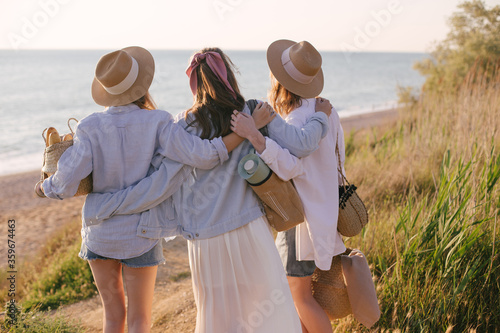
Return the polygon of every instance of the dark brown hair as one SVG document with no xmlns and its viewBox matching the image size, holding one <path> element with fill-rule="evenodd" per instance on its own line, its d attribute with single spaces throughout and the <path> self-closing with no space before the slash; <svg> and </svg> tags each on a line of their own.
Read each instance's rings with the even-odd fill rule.
<svg viewBox="0 0 500 333">
<path fill-rule="evenodd" d="M 212 139 L 219 136 L 224 136 L 231 133 L 230 124 L 231 116 L 234 110 L 242 111 L 245 103 L 243 96 L 240 93 L 238 85 L 233 71 L 234 65 L 228 57 L 218 48 L 205 48 L 199 53 L 211 52 L 215 52 L 219 53 L 225 65 L 227 72 L 227 79 L 236 94 L 236 99 L 232 94 L 213 72 L 210 68 L 205 59 L 201 61 L 199 66 L 195 70 L 197 77 L 197 92 L 192 107 L 186 112 L 186 120 L 189 126 L 196 126 L 202 129 L 200 137 L 204 139 Z M 188 122 L 188 115 L 194 116 L 194 120 Z"/>
<path fill-rule="evenodd" d="M 270 78 L 271 76 L 271 89 L 268 96 L 270 103 L 274 110 L 280 114 L 283 117 L 287 116 L 290 112 L 297 108 L 301 106 L 301 97 L 291 92 L 284 87 L 274 76 L 271 71 Z"/>
<path fill-rule="evenodd" d="M 157 109 L 157 107 L 153 99 L 149 93 L 150 92 L 146 92 L 146 93 L 144 96 L 133 102 L 132 103 L 137 105 L 138 106 L 142 109 L 152 110 Z"/>
</svg>

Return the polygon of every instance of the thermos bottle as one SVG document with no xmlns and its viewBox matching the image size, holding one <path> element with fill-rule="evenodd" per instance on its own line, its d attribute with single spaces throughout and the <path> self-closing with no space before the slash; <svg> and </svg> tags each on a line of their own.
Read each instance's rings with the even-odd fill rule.
<svg viewBox="0 0 500 333">
<path fill-rule="evenodd" d="M 240 176 L 244 179 L 250 184 L 254 186 L 258 186 L 268 180 L 272 173 L 270 169 L 259 156 L 254 153 L 250 153 L 241 159 L 238 165 L 238 172 Z"/>
</svg>

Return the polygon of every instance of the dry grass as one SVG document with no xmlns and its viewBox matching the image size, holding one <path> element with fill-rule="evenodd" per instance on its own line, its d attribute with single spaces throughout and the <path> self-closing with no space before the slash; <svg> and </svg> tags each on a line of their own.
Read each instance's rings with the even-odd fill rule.
<svg viewBox="0 0 500 333">
<path fill-rule="evenodd" d="M 349 179 L 360 188 L 360 193 L 369 209 L 371 222 L 361 235 L 348 240 L 348 246 L 362 249 L 367 255 L 378 281 L 377 288 L 382 307 L 382 317 L 376 330 L 395 329 L 406 331 L 443 331 L 450 327 L 460 330 L 500 326 L 500 302 L 483 295 L 496 294 L 500 291 L 499 252 L 499 237 L 496 223 L 500 206 L 500 191 L 497 182 L 500 176 L 500 158 L 494 147 L 500 147 L 500 74 L 487 81 L 479 70 L 473 69 L 458 93 L 440 93 L 426 92 L 402 110 L 400 122 L 391 126 L 356 133 L 346 140 L 348 156 L 346 167 Z M 349 319 L 336 323 L 336 331 L 362 330 Z M 461 304 L 469 304 L 466 312 Z"/>
</svg>

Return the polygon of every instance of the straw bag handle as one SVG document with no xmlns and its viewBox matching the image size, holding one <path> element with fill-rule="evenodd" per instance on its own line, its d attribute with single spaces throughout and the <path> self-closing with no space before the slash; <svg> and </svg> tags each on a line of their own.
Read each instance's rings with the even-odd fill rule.
<svg viewBox="0 0 500 333">
<path fill-rule="evenodd" d="M 79 123 L 79 121 L 75 118 L 69 118 L 67 123 L 68 127 L 70 130 L 73 136 L 76 134 L 74 132 L 70 125 L 70 121 L 73 120 L 77 122 L 75 123 Z"/>
<path fill-rule="evenodd" d="M 35 186 L 35 193 L 40 197 L 45 197 L 45 195 L 44 195 L 42 191 L 41 193 L 40 186 L 43 182 L 45 180 L 46 176 L 43 170 L 42 169 L 41 174 L 40 180 Z M 75 133 L 70 124 L 71 120 L 75 120 L 78 124 L 79 121 L 75 118 L 69 118 L 67 124 L 69 129 L 74 137 Z M 42 137 L 46 143 L 46 138 L 45 134 L 48 129 L 49 128 L 45 128 L 42 133 Z M 44 151 L 43 157 L 43 161 L 42 166 L 46 165 L 45 164 L 45 153 Z"/>
<path fill-rule="evenodd" d="M 75 118 L 69 118 L 67 124 L 68 127 L 71 132 L 72 135 L 74 136 L 75 133 L 70 124 L 70 121 L 73 120 L 77 122 L 78 123 L 79 121 Z M 45 134 L 48 129 L 49 128 L 45 128 L 42 133 L 42 138 L 43 138 L 45 142 L 46 140 Z"/>
<path fill-rule="evenodd" d="M 342 177 L 342 182 L 341 186 L 345 186 L 343 187 L 346 188 L 346 182 L 348 186 L 352 185 L 350 184 L 345 176 L 342 171 L 341 163 L 341 159 L 339 151 L 338 140 L 338 134 L 337 132 L 336 148 L 336 152 L 338 163 L 337 169 L 339 173 Z"/>
</svg>

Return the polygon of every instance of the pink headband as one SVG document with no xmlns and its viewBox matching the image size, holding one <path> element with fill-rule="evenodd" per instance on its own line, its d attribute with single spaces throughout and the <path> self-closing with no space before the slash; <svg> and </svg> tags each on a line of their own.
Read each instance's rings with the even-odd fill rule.
<svg viewBox="0 0 500 333">
<path fill-rule="evenodd" d="M 189 67 L 187 68 L 186 73 L 190 80 L 190 85 L 193 95 L 196 95 L 197 91 L 197 77 L 195 69 L 199 66 L 201 61 L 205 59 L 210 68 L 215 75 L 223 82 L 226 87 L 232 94 L 236 100 L 236 95 L 233 89 L 229 83 L 227 79 L 227 72 L 226 67 L 219 53 L 215 52 L 206 52 L 204 53 L 197 53 L 193 56 Z"/>
</svg>

